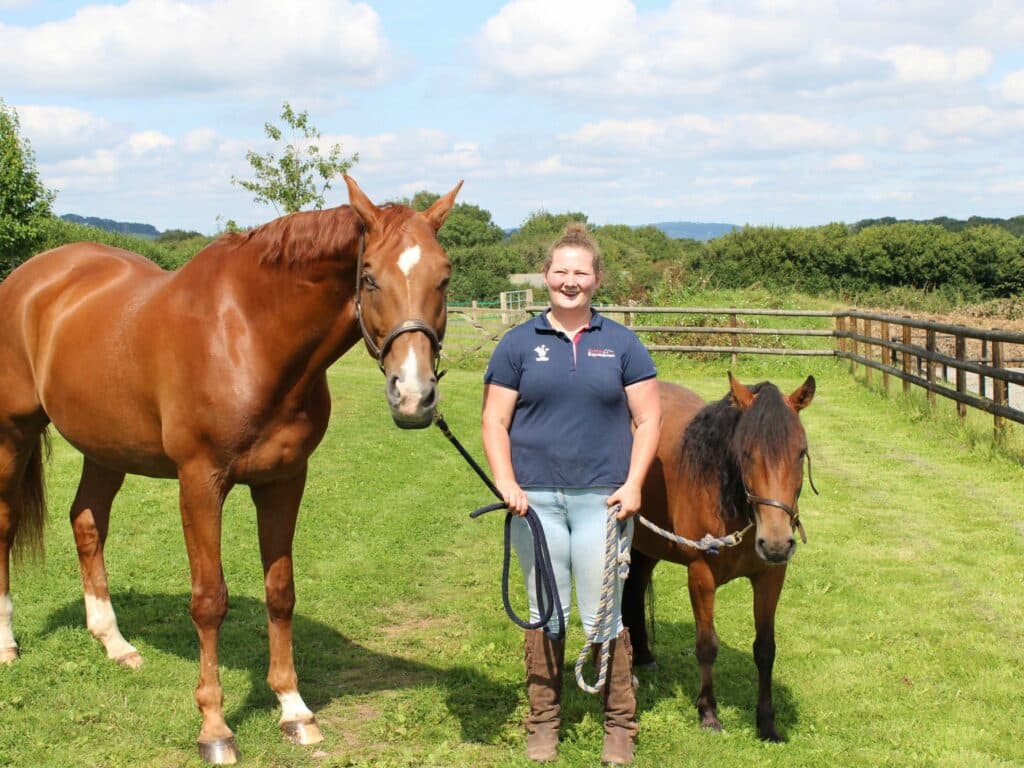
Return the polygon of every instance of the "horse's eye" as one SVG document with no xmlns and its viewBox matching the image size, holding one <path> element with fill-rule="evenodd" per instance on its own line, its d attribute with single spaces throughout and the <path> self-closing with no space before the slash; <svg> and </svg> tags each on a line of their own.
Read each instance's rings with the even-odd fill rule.
<svg viewBox="0 0 1024 768">
<path fill-rule="evenodd" d="M 377 290 L 378 286 L 376 282 L 372 276 L 368 273 L 364 273 L 363 278 L 363 283 L 365 287 L 369 290 Z"/>
<path fill-rule="evenodd" d="M 450 282 L 450 278 L 446 277 L 446 278 L 442 279 L 439 285 L 439 290 L 446 291 L 448 287 Z"/>
</svg>

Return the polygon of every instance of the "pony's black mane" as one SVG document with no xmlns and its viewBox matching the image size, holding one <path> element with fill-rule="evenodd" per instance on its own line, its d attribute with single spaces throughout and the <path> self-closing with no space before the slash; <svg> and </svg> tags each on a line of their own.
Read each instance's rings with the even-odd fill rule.
<svg viewBox="0 0 1024 768">
<path fill-rule="evenodd" d="M 749 514 L 742 480 L 741 459 L 755 447 L 760 451 L 764 461 L 770 464 L 782 460 L 792 444 L 796 430 L 800 429 L 799 419 L 776 386 L 768 382 L 762 382 L 749 388 L 757 397 L 748 409 L 742 412 L 734 405 L 731 394 L 704 407 L 689 424 L 684 433 L 680 460 L 685 472 L 704 483 L 718 483 L 720 488 L 720 512 L 724 520 L 745 519 Z"/>
</svg>

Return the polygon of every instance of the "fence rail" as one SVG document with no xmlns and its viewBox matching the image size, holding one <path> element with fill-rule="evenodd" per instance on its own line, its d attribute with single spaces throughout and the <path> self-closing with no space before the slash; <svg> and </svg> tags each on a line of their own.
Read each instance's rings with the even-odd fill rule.
<svg viewBox="0 0 1024 768">
<path fill-rule="evenodd" d="M 965 419 L 967 406 L 993 415 L 996 434 L 1003 432 L 1006 420 L 1024 424 L 1024 368 L 1015 371 L 1009 364 L 1024 364 L 1024 333 L 995 329 L 985 329 L 874 312 L 783 309 L 700 307 L 665 307 L 616 305 L 599 307 L 602 313 L 616 317 L 639 333 L 661 336 L 728 335 L 731 345 L 662 343 L 662 338 L 648 339 L 648 349 L 659 352 L 731 354 L 734 365 L 739 354 L 785 355 L 823 357 L 832 356 L 848 361 L 853 374 L 861 365 L 870 384 L 874 370 L 880 372 L 887 393 L 892 378 L 900 379 L 905 393 L 913 386 L 924 388 L 933 407 L 937 395 L 955 401 L 959 418 Z M 816 318 L 832 320 L 829 328 L 769 327 L 741 324 L 740 320 L 756 316 L 771 318 Z M 672 315 L 720 316 L 727 318 L 726 325 L 668 325 L 648 317 Z M 741 337 L 804 337 L 813 341 L 809 348 L 782 344 L 757 346 L 741 345 Z M 527 304 L 520 315 L 541 313 L 547 306 Z"/>
</svg>

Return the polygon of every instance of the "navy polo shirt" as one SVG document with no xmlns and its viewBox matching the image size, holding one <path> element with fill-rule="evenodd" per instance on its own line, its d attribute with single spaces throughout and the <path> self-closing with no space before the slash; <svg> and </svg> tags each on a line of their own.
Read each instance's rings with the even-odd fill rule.
<svg viewBox="0 0 1024 768">
<path fill-rule="evenodd" d="M 585 488 L 621 485 L 627 479 L 632 445 L 631 419 L 624 387 L 657 375 L 651 356 L 632 330 L 593 311 L 590 325 L 580 333 L 576 342 L 551 326 L 546 312 L 508 331 L 494 350 L 483 381 L 518 391 L 510 432 L 511 456 L 516 479 L 521 487 L 550 487 Z"/>
</svg>

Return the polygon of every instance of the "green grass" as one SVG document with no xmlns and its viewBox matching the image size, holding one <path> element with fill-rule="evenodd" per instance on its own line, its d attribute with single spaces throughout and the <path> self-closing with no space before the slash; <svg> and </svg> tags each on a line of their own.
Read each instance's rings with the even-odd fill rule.
<svg viewBox="0 0 1024 768">
<path fill-rule="evenodd" d="M 756 739 L 750 586 L 740 581 L 720 589 L 716 616 L 721 645 L 715 679 L 724 733 L 701 732 L 692 703 L 699 688 L 684 570 L 664 565 L 656 572 L 659 671 L 642 675 L 637 766 L 1007 766 L 1024 764 L 1024 599 L 1024 468 L 1010 455 L 965 438 L 909 400 L 887 399 L 832 361 L 742 358 L 736 373 L 747 383 L 769 378 L 791 391 L 811 372 L 819 381 L 816 400 L 804 414 L 820 497 L 805 494 L 802 514 L 810 541 L 792 563 L 778 616 L 775 701 L 785 745 L 766 745 Z M 232 602 L 220 639 L 226 718 L 237 734 L 245 766 L 524 766 L 520 721 L 524 711 L 521 633 L 504 617 L 499 595 L 501 518 L 498 513 L 472 522 L 466 513 L 489 500 L 487 491 L 437 430 L 406 432 L 393 428 L 382 395 L 383 383 L 374 363 L 358 350 L 330 371 L 335 410 L 326 440 L 314 456 L 296 540 L 297 611 L 295 648 L 301 691 L 321 722 L 327 740 L 317 748 L 291 747 L 278 735 L 276 702 L 265 682 L 267 648 L 261 577 L 253 513 L 245 488 L 231 494 L 225 516 L 224 567 Z M 200 722 L 191 697 L 198 670 L 195 634 L 188 616 L 188 573 L 173 483 L 130 477 L 115 505 L 107 556 L 111 585 L 122 631 L 147 660 L 136 673 L 113 665 L 85 629 L 77 562 L 66 520 L 81 458 L 57 440 L 48 473 L 51 510 L 46 563 L 16 567 L 12 586 L 22 658 L 0 671 L 0 766 L 200 766 L 194 745 Z M 602 740 L 598 701 L 567 685 L 560 766 L 596 766 Z M 455 367 L 442 382 L 444 413 L 456 433 L 477 457 L 481 371 Z M 717 399 L 726 389 L 724 365 L 659 357 L 661 375 Z M 583 639 L 575 618 L 569 640 L 573 653 Z"/>
</svg>

